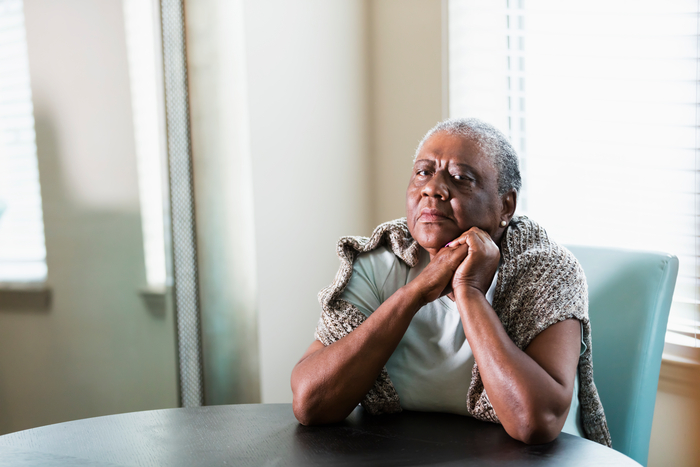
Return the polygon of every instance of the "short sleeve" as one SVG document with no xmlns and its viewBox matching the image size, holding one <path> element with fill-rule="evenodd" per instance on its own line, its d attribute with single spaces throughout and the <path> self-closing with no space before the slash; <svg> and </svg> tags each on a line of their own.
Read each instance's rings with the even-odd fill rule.
<svg viewBox="0 0 700 467">
<path fill-rule="evenodd" d="M 384 248 L 379 248 L 376 250 L 361 254 L 356 258 L 353 264 L 353 271 L 350 279 L 340 298 L 354 305 L 365 317 L 369 317 L 383 302 L 387 298 L 383 289 L 384 285 L 398 260 L 393 253 Z"/>
<path fill-rule="evenodd" d="M 552 243 L 548 248 L 532 248 L 503 264 L 510 269 L 502 273 L 504 280 L 499 282 L 494 300 L 494 309 L 498 310 L 500 318 L 508 335 L 519 348 L 525 349 L 537 335 L 555 323 L 571 318 L 579 319 L 585 325 L 588 321 L 588 297 L 585 276 L 581 267 L 573 255 L 564 248 Z"/>
</svg>

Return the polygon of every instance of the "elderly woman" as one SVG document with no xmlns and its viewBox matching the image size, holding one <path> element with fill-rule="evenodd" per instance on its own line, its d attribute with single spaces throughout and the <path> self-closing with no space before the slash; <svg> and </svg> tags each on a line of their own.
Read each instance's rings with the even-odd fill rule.
<svg viewBox="0 0 700 467">
<path fill-rule="evenodd" d="M 524 217 L 514 217 L 521 182 L 516 153 L 504 136 L 493 127 L 476 119 L 445 120 L 429 131 L 418 146 L 406 197 L 407 218 L 379 225 L 370 238 L 346 237 L 339 240 L 338 251 L 342 264 L 334 282 L 319 294 L 323 310 L 316 332 L 316 339 L 292 371 L 293 413 L 303 425 L 341 422 L 360 403 L 372 414 L 410 410 L 452 412 L 502 424 L 509 435 L 528 444 L 550 442 L 563 430 L 610 446 L 610 438 L 604 414 L 593 380 L 590 327 L 587 310 L 587 288 L 583 271 L 572 254 L 552 241 L 539 225 Z"/>
</svg>

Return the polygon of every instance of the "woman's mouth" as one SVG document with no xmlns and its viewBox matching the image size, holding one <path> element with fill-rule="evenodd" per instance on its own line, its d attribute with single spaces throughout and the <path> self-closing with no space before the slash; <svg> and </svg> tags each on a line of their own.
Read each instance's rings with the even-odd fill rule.
<svg viewBox="0 0 700 467">
<path fill-rule="evenodd" d="M 426 208 L 422 210 L 420 215 L 418 219 L 423 222 L 435 222 L 449 220 L 448 216 L 436 209 L 432 208 Z"/>
</svg>

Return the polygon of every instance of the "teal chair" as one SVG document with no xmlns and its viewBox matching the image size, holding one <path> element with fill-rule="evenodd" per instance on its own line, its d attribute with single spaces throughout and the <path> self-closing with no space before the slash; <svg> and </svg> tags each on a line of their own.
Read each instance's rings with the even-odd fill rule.
<svg viewBox="0 0 700 467">
<path fill-rule="evenodd" d="M 661 253 L 581 246 L 567 246 L 583 267 L 588 282 L 589 294 L 589 311 L 592 328 L 594 378 L 605 411 L 614 448 L 643 465 L 647 463 L 654 408 L 667 322 L 678 270 L 678 259 L 674 256 Z"/>
</svg>

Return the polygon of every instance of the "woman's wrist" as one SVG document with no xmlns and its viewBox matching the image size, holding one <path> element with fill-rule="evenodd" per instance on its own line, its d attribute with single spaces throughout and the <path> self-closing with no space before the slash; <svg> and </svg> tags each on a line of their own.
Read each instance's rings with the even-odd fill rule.
<svg viewBox="0 0 700 467">
<path fill-rule="evenodd" d="M 397 292 L 401 294 L 401 300 L 406 304 L 405 309 L 410 310 L 413 315 L 421 308 L 429 302 L 424 292 L 424 288 L 420 286 L 417 280 L 413 280 L 404 286 L 400 288 Z"/>
<path fill-rule="evenodd" d="M 473 285 L 467 284 L 461 284 L 454 287 L 454 292 L 455 298 L 464 300 L 468 301 L 485 298 L 485 293 L 479 288 Z"/>
</svg>

